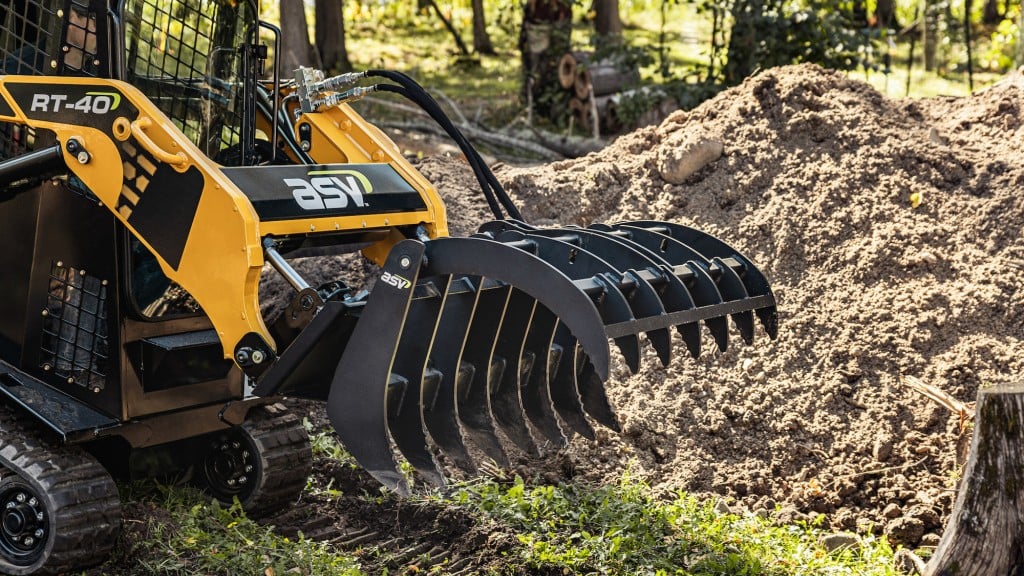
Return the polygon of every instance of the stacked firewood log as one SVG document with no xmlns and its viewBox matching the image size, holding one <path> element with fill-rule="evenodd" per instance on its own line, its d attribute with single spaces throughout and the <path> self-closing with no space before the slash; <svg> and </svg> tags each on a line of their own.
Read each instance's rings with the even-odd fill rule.
<svg viewBox="0 0 1024 576">
<path fill-rule="evenodd" d="M 593 52 L 568 52 L 561 57 L 558 67 L 558 81 L 568 100 L 568 108 L 572 121 L 584 129 L 592 131 L 595 136 L 601 133 L 617 133 L 626 128 L 617 109 L 623 97 L 628 97 L 639 83 L 640 79 L 639 71 L 634 67 L 623 66 L 607 60 L 595 61 Z"/>
</svg>

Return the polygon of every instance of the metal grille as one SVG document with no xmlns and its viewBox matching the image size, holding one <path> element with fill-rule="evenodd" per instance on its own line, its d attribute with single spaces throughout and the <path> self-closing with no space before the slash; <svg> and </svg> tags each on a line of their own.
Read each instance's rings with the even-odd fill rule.
<svg viewBox="0 0 1024 576">
<path fill-rule="evenodd" d="M 44 313 L 41 366 L 46 371 L 51 371 L 70 384 L 76 384 L 98 392 L 104 388 L 106 381 L 105 369 L 108 357 L 107 324 L 107 283 L 76 268 L 57 262 L 51 267 L 47 304 Z"/>
<path fill-rule="evenodd" d="M 255 16 L 250 2 L 233 0 L 128 0 L 125 5 L 127 57 L 127 80 L 140 88 L 204 153 L 218 161 L 233 157 L 243 157 L 237 151 L 245 138 L 244 119 L 247 114 L 244 95 L 248 91 L 247 80 L 255 77 L 248 72 L 249 60 L 242 48 L 254 30 Z"/>
</svg>

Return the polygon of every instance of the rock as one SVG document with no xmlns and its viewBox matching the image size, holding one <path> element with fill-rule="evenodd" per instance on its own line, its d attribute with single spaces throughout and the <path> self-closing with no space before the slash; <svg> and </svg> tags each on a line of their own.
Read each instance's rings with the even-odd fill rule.
<svg viewBox="0 0 1024 576">
<path fill-rule="evenodd" d="M 727 503 L 723 500 L 718 500 L 715 505 L 714 510 L 717 514 L 722 515 L 727 515 L 733 513 Z"/>
<path fill-rule="evenodd" d="M 889 537 L 892 544 L 903 544 L 907 546 L 915 546 L 920 540 L 924 534 L 925 528 L 924 522 L 918 518 L 904 516 L 895 519 L 886 524 L 884 530 L 884 534 Z"/>
<path fill-rule="evenodd" d="M 658 151 L 658 170 L 663 180 L 672 184 L 680 184 L 703 167 L 717 160 L 723 155 L 724 145 L 719 141 L 703 137 L 696 137 L 686 135 L 679 139 L 673 138 Z"/>
<path fill-rule="evenodd" d="M 893 519 L 902 516 L 902 509 L 897 503 L 891 503 L 886 506 L 882 512 L 882 517 L 889 519 Z"/>
<path fill-rule="evenodd" d="M 824 535 L 820 540 L 821 545 L 830 553 L 841 549 L 852 548 L 859 545 L 860 541 L 856 534 L 848 532 L 843 532 L 839 533 Z"/>
<path fill-rule="evenodd" d="M 875 460 L 880 462 L 884 462 L 891 456 L 893 449 L 893 440 L 889 437 L 882 437 L 876 439 L 873 447 L 872 454 Z"/>
<path fill-rule="evenodd" d="M 921 546 L 934 547 L 938 546 L 941 539 L 940 535 L 933 533 L 927 533 L 922 536 L 920 544 Z"/>
</svg>

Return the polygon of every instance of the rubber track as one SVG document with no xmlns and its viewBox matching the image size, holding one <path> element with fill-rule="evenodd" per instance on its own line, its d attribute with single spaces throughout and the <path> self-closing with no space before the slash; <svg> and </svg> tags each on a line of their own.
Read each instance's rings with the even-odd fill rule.
<svg viewBox="0 0 1024 576">
<path fill-rule="evenodd" d="M 306 487 L 308 478 L 312 471 L 313 457 L 308 433 L 297 416 L 275 405 L 252 409 L 249 419 L 240 426 L 256 446 L 262 471 L 259 482 L 248 497 L 242 503 L 247 512 L 256 517 L 263 516 L 279 510 L 294 502 Z"/>
<path fill-rule="evenodd" d="M 121 527 L 121 505 L 116 485 L 107 471 L 90 455 L 77 446 L 52 445 L 41 438 L 34 421 L 6 406 L 0 405 L 0 463 L 36 489 L 49 495 L 48 511 L 52 522 L 53 547 L 43 567 L 12 567 L 0 560 L 0 572 L 14 574 L 57 574 L 99 563 L 105 560 L 116 540 Z"/>
</svg>

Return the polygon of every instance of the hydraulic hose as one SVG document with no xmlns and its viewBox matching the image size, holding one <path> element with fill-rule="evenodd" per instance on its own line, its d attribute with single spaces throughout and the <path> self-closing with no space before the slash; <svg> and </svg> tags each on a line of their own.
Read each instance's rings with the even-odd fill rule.
<svg viewBox="0 0 1024 576">
<path fill-rule="evenodd" d="M 389 85 L 379 85 L 378 90 L 398 93 L 410 99 L 426 111 L 452 138 L 463 152 L 474 171 L 491 208 L 497 219 L 503 219 L 500 209 L 496 210 L 494 204 L 499 202 L 512 219 L 522 220 L 522 215 L 492 172 L 483 161 L 479 154 L 447 116 L 433 97 L 413 79 L 404 73 L 384 70 L 370 70 L 364 73 L 368 76 L 382 77 L 397 83 L 405 90 L 397 90 L 398 87 L 385 88 Z"/>
</svg>

